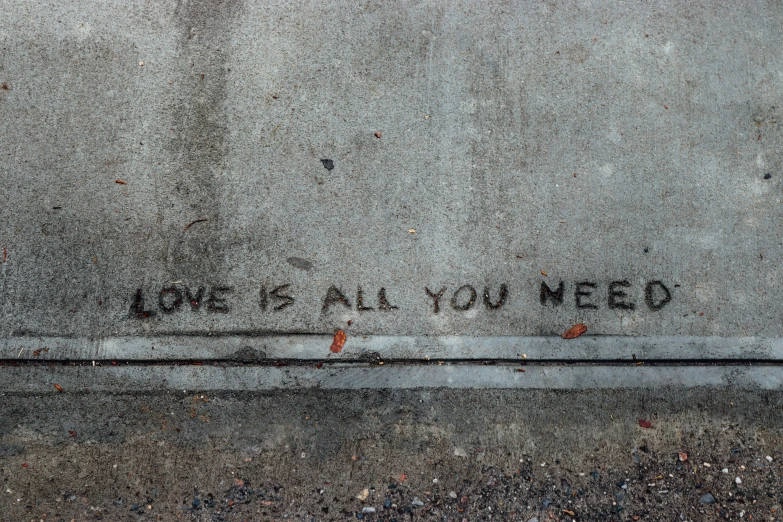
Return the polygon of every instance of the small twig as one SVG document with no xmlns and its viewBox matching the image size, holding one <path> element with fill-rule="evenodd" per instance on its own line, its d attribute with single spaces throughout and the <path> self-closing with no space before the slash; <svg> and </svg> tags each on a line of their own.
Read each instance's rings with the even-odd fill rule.
<svg viewBox="0 0 783 522">
<path fill-rule="evenodd" d="M 188 230 L 191 226 L 198 223 L 207 221 L 206 217 L 202 219 L 198 219 L 191 222 L 184 227 L 184 230 Z"/>
</svg>

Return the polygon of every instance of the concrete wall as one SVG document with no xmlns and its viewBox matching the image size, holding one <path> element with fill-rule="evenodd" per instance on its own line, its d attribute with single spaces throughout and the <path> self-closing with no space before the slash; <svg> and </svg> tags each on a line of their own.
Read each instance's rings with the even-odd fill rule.
<svg viewBox="0 0 783 522">
<path fill-rule="evenodd" d="M 557 334 L 582 321 L 593 335 L 779 338 L 783 291 L 780 285 L 783 82 L 781 6 L 778 2 L 433 2 L 320 2 L 296 3 L 224 1 L 42 3 L 4 0 L 0 45 L 0 247 L 4 248 L 0 274 L 1 331 L 8 354 L 18 350 L 20 336 L 84 339 L 186 335 L 332 334 L 337 327 L 356 335 L 536 336 Z M 555 292 L 563 281 L 563 304 L 540 303 L 542 281 Z M 508 292 L 501 308 L 486 307 L 498 302 L 503 284 Z M 432 296 L 445 288 L 436 314 Z M 385 288 L 387 311 L 377 294 Z"/>
</svg>

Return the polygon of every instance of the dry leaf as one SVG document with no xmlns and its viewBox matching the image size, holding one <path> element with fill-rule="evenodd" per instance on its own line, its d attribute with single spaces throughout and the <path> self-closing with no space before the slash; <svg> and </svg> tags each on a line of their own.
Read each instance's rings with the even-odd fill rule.
<svg viewBox="0 0 783 522">
<path fill-rule="evenodd" d="M 128 184 L 124 181 L 120 179 L 116 179 L 118 180 L 115 180 L 115 183 L 123 185 L 124 185 Z"/>
<path fill-rule="evenodd" d="M 684 452 L 680 452 L 678 453 L 679 457 L 679 460 L 682 462 L 686 462 L 688 459 L 688 454 Z"/>
<path fill-rule="evenodd" d="M 574 325 L 562 334 L 563 339 L 573 339 L 578 337 L 584 334 L 587 330 L 586 325 L 580 323 Z"/>
<path fill-rule="evenodd" d="M 340 353 L 345 343 L 347 338 L 346 334 L 343 330 L 339 330 L 335 333 L 333 342 L 330 347 L 330 351 L 333 353 Z"/>
<path fill-rule="evenodd" d="M 643 428 L 649 429 L 653 427 L 652 423 L 650 421 L 642 419 L 639 419 L 638 422 L 639 426 Z"/>
<path fill-rule="evenodd" d="M 54 386 L 57 390 L 59 392 L 63 392 L 63 388 L 62 386 L 58 384 L 54 384 Z"/>
<path fill-rule="evenodd" d="M 570 516 L 575 516 L 575 513 L 576 512 L 564 509 L 563 508 L 563 512 Z"/>
<path fill-rule="evenodd" d="M 543 270 L 540 271 L 540 272 L 542 276 L 548 277 L 548 273 Z"/>
<path fill-rule="evenodd" d="M 365 487 L 356 498 L 361 501 L 362 501 L 366 500 L 369 495 L 369 490 L 366 488 Z"/>
</svg>

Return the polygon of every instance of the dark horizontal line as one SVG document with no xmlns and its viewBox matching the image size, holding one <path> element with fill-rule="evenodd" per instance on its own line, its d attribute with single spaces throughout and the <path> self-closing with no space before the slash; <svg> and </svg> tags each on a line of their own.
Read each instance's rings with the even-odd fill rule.
<svg viewBox="0 0 783 522">
<path fill-rule="evenodd" d="M 639 361 L 628 359 L 555 359 L 522 361 L 518 359 L 374 359 L 371 354 L 364 358 L 344 359 L 264 359 L 248 361 L 228 358 L 212 359 L 166 359 L 144 360 L 114 359 L 0 359 L 0 366 L 20 367 L 25 366 L 55 366 L 92 367 L 94 361 L 96 366 L 108 367 L 115 366 L 222 366 L 281 367 L 290 366 L 343 365 L 388 367 L 393 366 L 441 366 L 445 365 L 506 366 L 517 368 L 557 366 L 626 366 L 630 367 L 651 366 L 783 366 L 783 360 L 757 359 L 659 359 Z"/>
<path fill-rule="evenodd" d="M 127 337 L 134 337 L 142 339 L 151 339 L 157 337 L 230 337 L 234 336 L 241 337 L 307 336 L 333 336 L 335 332 L 316 332 L 301 330 L 254 330 L 239 330 L 205 331 L 196 330 L 192 331 L 169 331 L 138 333 L 115 334 L 109 335 L 92 335 L 58 334 L 35 332 L 23 330 L 14 331 L 11 337 L 54 338 L 80 339 L 97 340 L 106 338 Z M 373 334 L 353 334 L 357 335 L 375 335 Z"/>
</svg>

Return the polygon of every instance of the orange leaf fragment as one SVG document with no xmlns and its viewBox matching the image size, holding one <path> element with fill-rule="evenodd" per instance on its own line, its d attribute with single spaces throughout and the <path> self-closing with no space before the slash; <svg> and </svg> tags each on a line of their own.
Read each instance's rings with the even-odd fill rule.
<svg viewBox="0 0 783 522">
<path fill-rule="evenodd" d="M 685 452 L 679 452 L 678 454 L 680 462 L 684 462 L 688 461 L 688 454 Z"/>
<path fill-rule="evenodd" d="M 567 339 L 573 339 L 578 337 L 582 335 L 587 331 L 587 326 L 581 323 L 579 323 L 574 325 L 562 334 L 562 338 Z"/>
<path fill-rule="evenodd" d="M 547 272 L 543 270 L 540 271 L 541 275 L 542 275 L 546 277 L 548 276 Z"/>
<path fill-rule="evenodd" d="M 63 388 L 62 386 L 58 384 L 54 384 L 54 386 L 57 390 L 59 392 L 63 392 Z"/>
<path fill-rule="evenodd" d="M 564 509 L 563 508 L 563 512 L 570 516 L 575 516 L 575 513 L 576 512 Z"/>
<path fill-rule="evenodd" d="M 646 429 L 649 429 L 653 427 L 652 422 L 644 419 L 639 419 L 638 422 L 639 426 Z"/>
<path fill-rule="evenodd" d="M 115 183 L 123 185 L 124 185 L 128 184 L 124 181 L 120 179 L 116 179 L 118 180 L 115 180 Z"/>
<path fill-rule="evenodd" d="M 337 332 L 335 333 L 333 342 L 330 347 L 330 351 L 333 353 L 340 353 L 345 343 L 347 338 L 346 333 L 342 330 L 337 330 Z"/>
</svg>

